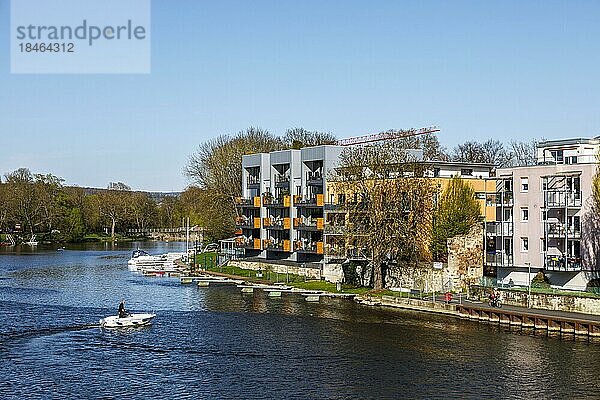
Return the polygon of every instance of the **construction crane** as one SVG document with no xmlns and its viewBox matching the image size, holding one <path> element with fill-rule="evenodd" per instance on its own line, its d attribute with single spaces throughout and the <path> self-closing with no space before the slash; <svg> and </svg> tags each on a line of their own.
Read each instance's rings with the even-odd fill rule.
<svg viewBox="0 0 600 400">
<path fill-rule="evenodd" d="M 336 144 L 342 146 L 347 146 L 390 140 L 415 136 L 438 132 L 440 131 L 439 126 L 431 126 L 417 129 L 401 130 L 392 130 L 375 134 L 372 134 L 349 138 L 338 140 Z"/>
</svg>

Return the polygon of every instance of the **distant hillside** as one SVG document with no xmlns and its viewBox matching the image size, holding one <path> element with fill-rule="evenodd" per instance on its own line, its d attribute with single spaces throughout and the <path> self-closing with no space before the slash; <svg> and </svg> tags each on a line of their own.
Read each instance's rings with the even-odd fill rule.
<svg viewBox="0 0 600 400">
<path fill-rule="evenodd" d="M 150 192 L 135 190 L 131 190 L 134 192 L 144 193 L 148 195 L 151 199 L 157 203 L 161 203 L 164 198 L 169 196 L 178 198 L 181 194 L 181 192 Z M 84 187 L 85 193 L 89 195 L 95 194 L 108 190 L 103 188 L 98 188 Z"/>
</svg>

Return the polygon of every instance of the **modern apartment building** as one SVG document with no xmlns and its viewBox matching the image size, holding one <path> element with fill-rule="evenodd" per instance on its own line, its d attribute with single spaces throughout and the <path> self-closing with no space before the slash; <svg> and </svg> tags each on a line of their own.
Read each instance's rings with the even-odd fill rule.
<svg viewBox="0 0 600 400">
<path fill-rule="evenodd" d="M 265 259 L 304 262 L 338 262 L 347 259 L 365 259 L 365 253 L 355 249 L 350 249 L 343 242 L 343 227 L 346 218 L 343 206 L 346 200 L 342 193 L 336 193 L 334 178 L 335 169 L 339 164 L 343 146 L 326 145 L 295 150 L 288 150 L 244 156 L 242 162 L 242 196 L 237 203 L 238 216 L 236 222 L 239 236 L 235 239 L 236 245 L 244 257 L 256 257 Z M 486 193 L 495 191 L 495 183 L 492 179 L 493 165 L 447 162 L 419 162 L 423 176 L 434 179 L 441 191 L 453 176 L 461 176 L 473 187 L 489 220 L 495 219 L 495 207 L 486 207 Z M 422 158 L 422 153 L 416 151 L 413 156 Z"/>
<path fill-rule="evenodd" d="M 488 221 L 495 221 L 496 215 L 495 205 L 490 205 L 486 200 L 486 194 L 495 191 L 496 184 L 494 176 L 494 168 L 493 164 L 432 161 L 422 161 L 418 163 L 420 172 L 419 176 L 431 179 L 438 188 L 438 194 L 442 193 L 453 177 L 460 177 L 473 189 L 481 207 L 482 217 Z M 351 201 L 345 193 L 336 190 L 336 181 L 328 182 L 329 201 L 325 206 L 325 262 L 342 262 L 347 259 L 354 261 L 368 260 L 370 255 L 367 249 L 356 247 L 346 242 L 344 231 L 347 215 L 343 206 L 346 201 Z"/>
<path fill-rule="evenodd" d="M 502 284 L 527 286 L 539 271 L 543 271 L 554 287 L 584 291 L 589 281 L 597 277 L 598 251 L 592 221 L 597 218 L 592 209 L 592 180 L 598 168 L 597 154 L 600 147 L 600 138 L 588 139 L 575 139 L 547 141 L 539 143 L 537 151 L 537 165 L 532 166 L 497 169 L 496 192 L 488 196 L 488 204 L 496 204 L 496 219 L 486 223 L 486 271 L 491 275 L 495 275 Z"/>
<path fill-rule="evenodd" d="M 288 150 L 244 156 L 242 162 L 242 198 L 238 199 L 238 215 L 236 224 L 241 234 L 237 239 L 237 245 L 243 249 L 246 257 L 257 257 L 269 259 L 285 259 L 302 262 L 322 261 L 324 251 L 323 236 L 327 177 L 334 173 L 334 169 L 338 164 L 343 147 L 339 146 L 326 145 L 295 150 Z"/>
</svg>

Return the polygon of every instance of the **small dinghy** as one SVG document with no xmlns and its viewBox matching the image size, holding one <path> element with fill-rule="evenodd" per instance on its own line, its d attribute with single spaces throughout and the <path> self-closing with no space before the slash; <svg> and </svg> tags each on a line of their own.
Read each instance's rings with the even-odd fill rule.
<svg viewBox="0 0 600 400">
<path fill-rule="evenodd" d="M 100 320 L 100 326 L 103 328 L 117 328 L 136 327 L 148 325 L 152 322 L 153 318 L 157 315 L 148 313 L 143 313 L 141 314 L 128 314 L 126 317 L 112 316 L 107 317 Z"/>
</svg>

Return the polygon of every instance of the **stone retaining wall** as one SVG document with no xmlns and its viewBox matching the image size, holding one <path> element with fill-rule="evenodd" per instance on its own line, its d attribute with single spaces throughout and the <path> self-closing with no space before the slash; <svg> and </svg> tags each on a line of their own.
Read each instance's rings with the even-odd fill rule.
<svg viewBox="0 0 600 400">
<path fill-rule="evenodd" d="M 311 268 L 298 266 L 277 264 L 265 262 L 236 260 L 229 260 L 228 265 L 245 269 L 260 271 L 271 271 L 280 274 L 286 274 L 286 273 L 298 275 L 313 279 L 321 279 L 321 270 L 318 268 Z"/>
<path fill-rule="evenodd" d="M 590 314 L 600 314 L 600 298 L 571 296 L 571 295 L 532 293 L 531 298 L 532 308 L 548 310 L 583 313 Z M 497 288 L 501 293 L 503 304 L 523 307 L 527 307 L 527 291 L 512 291 L 507 289 Z M 489 293 L 491 289 L 478 286 L 471 286 L 469 293 L 470 299 L 487 302 Z"/>
</svg>

